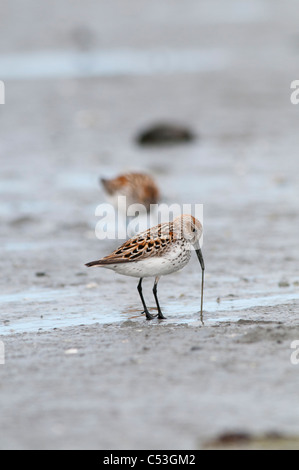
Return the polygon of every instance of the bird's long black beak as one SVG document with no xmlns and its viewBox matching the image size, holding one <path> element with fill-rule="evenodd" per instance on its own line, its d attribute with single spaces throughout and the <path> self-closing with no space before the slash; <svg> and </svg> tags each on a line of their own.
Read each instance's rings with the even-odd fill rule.
<svg viewBox="0 0 299 470">
<path fill-rule="evenodd" d="M 200 248 L 197 248 L 196 251 L 197 256 L 199 260 L 202 270 L 203 271 L 205 270 L 205 266 L 203 257 L 202 252 Z"/>
<path fill-rule="evenodd" d="M 205 265 L 201 249 L 200 249 L 199 245 L 198 245 L 195 250 L 199 261 L 201 266 L 202 272 L 202 276 L 201 295 L 201 320 L 202 324 L 204 324 L 203 319 L 203 299 L 204 283 L 204 279 Z"/>
</svg>

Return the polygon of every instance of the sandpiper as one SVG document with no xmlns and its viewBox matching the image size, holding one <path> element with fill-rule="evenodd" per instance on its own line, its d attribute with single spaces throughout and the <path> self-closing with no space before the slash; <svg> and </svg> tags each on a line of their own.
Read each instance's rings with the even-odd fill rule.
<svg viewBox="0 0 299 470">
<path fill-rule="evenodd" d="M 112 253 L 101 259 L 87 263 L 87 267 L 95 266 L 108 268 L 120 274 L 139 278 L 138 290 L 147 320 L 151 320 L 157 316 L 160 319 L 164 319 L 159 303 L 157 295 L 157 286 L 160 277 L 177 271 L 183 268 L 190 260 L 192 247 L 194 248 L 200 263 L 202 271 L 201 298 L 201 320 L 203 324 L 203 299 L 204 277 L 205 267 L 201 249 L 199 243 L 202 233 L 202 225 L 196 218 L 190 215 L 183 215 L 175 218 L 173 222 L 163 223 L 138 234 L 126 242 Z M 158 311 L 158 315 L 152 315 L 147 308 L 142 292 L 142 280 L 146 277 L 155 277 L 153 291 Z"/>
<path fill-rule="evenodd" d="M 150 175 L 142 173 L 126 173 L 111 179 L 100 178 L 100 180 L 110 201 L 116 206 L 118 197 L 121 196 L 126 196 L 127 200 L 127 206 L 129 206 L 136 203 L 144 205 L 148 212 L 151 204 L 156 204 L 159 202 L 160 194 L 159 190 L 154 180 Z"/>
</svg>

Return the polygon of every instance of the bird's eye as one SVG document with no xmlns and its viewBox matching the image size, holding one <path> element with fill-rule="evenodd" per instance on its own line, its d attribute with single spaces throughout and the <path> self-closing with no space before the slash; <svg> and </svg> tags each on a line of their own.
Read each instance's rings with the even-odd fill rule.
<svg viewBox="0 0 299 470">
<path fill-rule="evenodd" d="M 192 229 L 193 234 L 196 230 L 196 228 L 194 226 Z"/>
</svg>

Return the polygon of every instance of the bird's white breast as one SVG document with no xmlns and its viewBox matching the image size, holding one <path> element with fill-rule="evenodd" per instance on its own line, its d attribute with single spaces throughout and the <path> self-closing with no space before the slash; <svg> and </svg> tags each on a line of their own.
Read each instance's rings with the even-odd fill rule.
<svg viewBox="0 0 299 470">
<path fill-rule="evenodd" d="M 111 269 L 120 274 L 139 278 L 144 277 L 160 276 L 170 274 L 181 269 L 189 262 L 191 255 L 191 251 L 190 247 L 183 244 L 175 244 L 161 256 L 152 256 L 135 262 L 131 262 L 107 265 L 104 267 Z"/>
</svg>

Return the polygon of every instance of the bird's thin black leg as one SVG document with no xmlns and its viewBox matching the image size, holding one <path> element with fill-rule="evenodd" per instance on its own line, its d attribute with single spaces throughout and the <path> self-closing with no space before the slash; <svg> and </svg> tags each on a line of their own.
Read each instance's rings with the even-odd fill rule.
<svg viewBox="0 0 299 470">
<path fill-rule="evenodd" d="M 146 315 L 147 320 L 151 320 L 156 317 L 152 315 L 151 315 L 148 310 L 146 305 L 145 302 L 142 292 L 142 282 L 143 278 L 140 278 L 139 284 L 138 284 L 137 288 L 143 305 L 144 311 L 144 312 Z"/>
<path fill-rule="evenodd" d="M 157 286 L 159 279 L 159 277 L 156 277 L 153 289 L 153 292 L 155 299 L 158 311 L 158 318 L 161 319 L 165 319 L 165 317 L 164 317 L 160 307 L 157 295 Z"/>
</svg>

